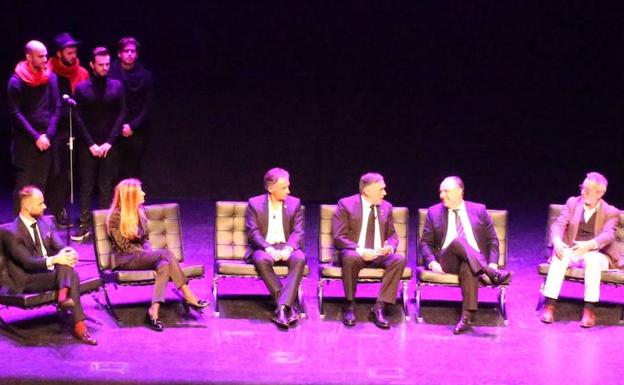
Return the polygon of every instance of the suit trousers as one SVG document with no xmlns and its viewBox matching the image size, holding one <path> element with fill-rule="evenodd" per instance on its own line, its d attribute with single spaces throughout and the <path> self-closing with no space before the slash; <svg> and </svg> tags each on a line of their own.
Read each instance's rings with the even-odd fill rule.
<svg viewBox="0 0 624 385">
<path fill-rule="evenodd" d="M 291 307 L 296 303 L 299 285 L 303 275 L 305 266 L 305 254 L 300 250 L 294 250 L 291 254 L 287 261 L 281 261 L 275 262 L 269 253 L 262 250 L 256 250 L 251 254 L 251 259 L 259 274 L 277 305 L 286 305 Z M 274 264 L 288 265 L 288 274 L 283 285 L 273 269 Z"/>
<path fill-rule="evenodd" d="M 118 151 L 113 146 L 105 158 L 98 158 L 93 156 L 85 143 L 80 143 L 78 152 L 79 154 L 79 163 L 78 168 L 80 179 L 80 224 L 84 226 L 89 224 L 91 219 L 91 202 L 93 193 L 97 182 L 98 194 L 98 207 L 101 209 L 109 207 L 111 203 L 113 194 L 113 189 L 117 176 L 117 163 Z"/>
<path fill-rule="evenodd" d="M 439 261 L 443 271 L 447 273 L 457 274 L 459 278 L 459 283 L 462 293 L 462 310 L 467 311 L 476 311 L 478 308 L 478 296 L 479 280 L 478 276 L 487 265 L 487 263 L 483 255 L 469 245 L 465 239 L 461 238 L 457 238 L 449 244 L 447 248 L 441 250 L 439 257 Z"/>
<path fill-rule="evenodd" d="M 46 197 L 52 212 L 55 216 L 60 215 L 64 207 L 68 204 L 69 199 L 70 169 L 69 171 L 70 157 L 68 145 L 69 136 L 67 132 L 57 133 L 57 136 L 53 139 L 51 147 L 52 155 L 52 166 L 46 190 Z M 61 123 L 67 124 L 65 121 Z"/>
<path fill-rule="evenodd" d="M 166 296 L 166 286 L 170 279 L 178 289 L 187 284 L 187 280 L 178 262 L 170 250 L 165 249 L 161 250 L 141 251 L 132 254 L 132 258 L 118 265 L 115 270 L 149 270 L 153 269 L 157 271 L 155 281 L 152 299 L 152 303 L 164 303 Z"/>
<path fill-rule="evenodd" d="M 19 190 L 28 185 L 33 185 L 45 192 L 46 185 L 52 162 L 51 147 L 44 151 L 40 151 L 33 142 L 27 142 L 21 139 L 16 139 L 13 144 L 15 173 L 15 183 L 13 195 L 16 212 L 19 212 Z"/>
<path fill-rule="evenodd" d="M 144 134 L 141 132 L 134 132 L 132 136 L 128 137 L 119 136 L 118 142 L 119 158 L 119 179 L 134 178 L 140 178 L 140 166 L 143 154 L 144 142 Z"/>
<path fill-rule="evenodd" d="M 354 250 L 342 250 L 339 255 L 342 268 L 342 277 L 346 301 L 354 301 L 357 287 L 359 271 L 366 267 L 386 269 L 382 278 L 382 285 L 377 300 L 392 304 L 396 303 L 398 285 L 403 273 L 406 263 L 406 258 L 398 254 L 388 254 L 384 256 L 380 256 L 372 261 L 366 261 Z"/>
<path fill-rule="evenodd" d="M 46 272 L 31 274 L 27 274 L 25 284 L 22 292 L 27 293 L 35 293 L 48 290 L 55 290 L 63 288 L 68 288 L 70 298 L 73 300 L 75 305 L 72 311 L 72 315 L 75 323 L 76 322 L 85 320 L 85 314 L 81 304 L 79 285 L 79 279 L 78 275 L 72 267 L 64 265 L 55 265 L 54 270 Z"/>
<path fill-rule="evenodd" d="M 587 302 L 599 302 L 601 272 L 609 269 L 609 260 L 607 256 L 597 251 L 591 251 L 580 256 L 573 260 L 569 255 L 561 259 L 555 256 L 552 257 L 545 285 L 543 291 L 544 296 L 554 299 L 558 298 L 565 275 L 566 270 L 569 266 L 583 268 L 585 272 L 584 283 L 584 300 Z"/>
</svg>

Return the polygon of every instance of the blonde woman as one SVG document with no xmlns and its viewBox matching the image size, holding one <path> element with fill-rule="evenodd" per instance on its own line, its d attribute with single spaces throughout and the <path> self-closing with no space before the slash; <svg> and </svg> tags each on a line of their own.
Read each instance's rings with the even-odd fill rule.
<svg viewBox="0 0 624 385">
<path fill-rule="evenodd" d="M 152 250 L 147 239 L 146 229 L 147 220 L 142 205 L 145 200 L 145 194 L 138 179 L 124 179 L 116 186 L 113 199 L 107 219 L 107 230 L 112 242 L 112 268 L 116 270 L 148 270 L 153 269 L 157 271 L 151 305 L 146 315 L 146 321 L 153 330 L 162 331 L 163 325 L 159 318 L 160 303 L 164 303 L 167 283 L 171 279 L 183 295 L 186 306 L 196 309 L 202 309 L 210 304 L 206 301 L 198 299 L 188 286 L 187 280 L 176 259 L 170 250 Z"/>
</svg>

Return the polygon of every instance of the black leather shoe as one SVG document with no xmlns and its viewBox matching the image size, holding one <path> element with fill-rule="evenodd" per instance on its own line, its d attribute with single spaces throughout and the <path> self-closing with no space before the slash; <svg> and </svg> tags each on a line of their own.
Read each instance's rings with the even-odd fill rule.
<svg viewBox="0 0 624 385">
<path fill-rule="evenodd" d="M 488 268 L 484 270 L 484 274 L 488 277 L 490 281 L 493 286 L 497 286 L 509 283 L 510 282 L 512 273 L 509 271 L 505 271 L 494 269 Z"/>
<path fill-rule="evenodd" d="M 82 334 L 79 334 L 75 331 L 71 334 L 75 335 L 73 336 L 82 342 L 89 345 L 97 345 L 97 340 L 90 335 L 88 331 L 86 331 Z"/>
<path fill-rule="evenodd" d="M 151 317 L 149 313 L 147 311 L 145 320 L 146 322 L 152 330 L 161 332 L 165 329 L 162 323 L 159 318 L 153 319 Z"/>
<path fill-rule="evenodd" d="M 54 214 L 57 228 L 60 229 L 66 229 L 70 227 L 71 227 L 70 220 L 69 222 L 67 210 L 64 207 L 61 211 Z"/>
<path fill-rule="evenodd" d="M 277 309 L 275 311 L 271 319 L 278 327 L 285 329 L 287 329 L 289 325 L 289 320 L 287 316 L 287 306 L 285 305 L 279 305 Z"/>
<path fill-rule="evenodd" d="M 343 324 L 350 327 L 354 326 L 356 323 L 354 304 L 350 303 L 343 306 Z"/>
<path fill-rule="evenodd" d="M 457 324 L 453 330 L 453 334 L 461 334 L 466 332 L 472 329 L 472 323 L 469 317 L 465 316 L 462 316 Z"/>
<path fill-rule="evenodd" d="M 289 326 L 292 326 L 296 324 L 300 317 L 298 309 L 294 306 L 290 307 L 291 314 L 290 315 L 288 318 L 288 322 Z"/>
<path fill-rule="evenodd" d="M 376 326 L 382 329 L 389 329 L 390 325 L 389 321 L 385 318 L 383 309 L 379 308 L 373 308 L 369 313 L 369 320 L 373 322 Z"/>
</svg>

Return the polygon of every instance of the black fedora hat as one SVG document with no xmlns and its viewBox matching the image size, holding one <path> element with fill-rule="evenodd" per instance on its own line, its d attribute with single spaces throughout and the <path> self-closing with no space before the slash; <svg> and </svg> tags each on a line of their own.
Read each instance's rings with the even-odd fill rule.
<svg viewBox="0 0 624 385">
<path fill-rule="evenodd" d="M 74 40 L 72 36 L 68 33 L 64 32 L 59 34 L 55 36 L 54 41 L 56 51 L 59 51 L 67 47 L 71 47 L 80 44 L 80 41 L 78 41 Z"/>
</svg>

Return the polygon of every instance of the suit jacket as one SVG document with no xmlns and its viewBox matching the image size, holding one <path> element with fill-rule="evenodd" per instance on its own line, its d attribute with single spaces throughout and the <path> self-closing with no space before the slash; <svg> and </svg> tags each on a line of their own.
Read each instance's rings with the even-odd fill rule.
<svg viewBox="0 0 624 385">
<path fill-rule="evenodd" d="M 46 261 L 36 249 L 33 241 L 26 227 L 18 216 L 9 226 L 4 229 L 0 230 L 0 238 L 2 241 L 2 252 L 4 259 L 4 269 L 0 260 L 0 271 L 5 271 L 4 274 L 0 272 L 0 284 L 3 288 L 7 288 L 14 293 L 22 293 L 28 274 L 47 272 Z M 42 238 L 42 243 L 46 248 L 48 255 L 53 255 L 58 253 L 64 246 L 56 233 L 54 224 L 50 218 L 43 217 L 39 221 L 39 228 Z"/>
<path fill-rule="evenodd" d="M 263 194 L 249 199 L 245 217 L 245 224 L 248 240 L 248 250 L 245 258 L 249 258 L 254 251 L 259 249 L 263 250 L 271 246 L 266 240 L 268 229 L 269 213 L 268 206 L 269 202 L 268 194 Z M 282 214 L 284 234 L 287 245 L 291 247 L 295 250 L 304 248 L 304 217 L 300 199 L 288 195 L 284 202 Z"/>
<path fill-rule="evenodd" d="M 363 208 L 360 194 L 356 194 L 351 196 L 343 198 L 339 200 L 333 218 L 333 224 L 332 228 L 333 232 L 335 248 L 339 250 L 354 250 L 358 248 L 358 242 L 362 226 L 362 222 Z M 393 209 L 392 203 L 382 200 L 378 208 L 378 217 L 380 229 L 381 244 L 387 243 L 396 250 L 399 242 L 395 229 L 392 215 Z"/>
<path fill-rule="evenodd" d="M 624 268 L 624 258 L 618 251 L 614 242 L 616 238 L 615 232 L 619 221 L 620 211 L 602 199 L 596 212 L 594 231 L 594 240 L 597 242 L 599 251 L 608 256 L 610 261 L 610 267 L 615 268 Z M 570 197 L 567 201 L 559 216 L 552 224 L 550 228 L 551 239 L 555 237 L 559 237 L 569 246 L 573 246 L 584 211 L 582 197 L 578 196 L 576 197 Z"/>
<path fill-rule="evenodd" d="M 149 238 L 145 231 L 148 225 L 144 221 L 144 216 L 139 215 L 138 237 L 132 240 L 123 236 L 120 227 L 120 209 L 115 209 L 107 219 L 107 228 L 112 250 L 111 257 L 111 266 L 114 270 L 120 265 L 129 261 L 135 257 L 136 253 L 151 249 L 151 247 L 147 242 Z"/>
<path fill-rule="evenodd" d="M 49 256 L 57 254 L 62 249 L 65 247 L 57 233 L 53 218 L 50 216 L 43 216 L 38 221 L 38 226 L 42 238 L 41 240 Z M 26 226 L 18 216 L 11 224 L 8 230 L 14 234 L 21 245 L 25 247 L 29 254 L 36 257 L 42 257 L 41 253 L 36 248 L 33 240 Z"/>
<path fill-rule="evenodd" d="M 486 209 L 485 205 L 469 201 L 465 201 L 465 206 L 475 239 L 479 248 L 480 252 L 488 263 L 498 263 L 499 255 L 499 242 L 491 218 Z M 448 209 L 441 202 L 429 208 L 427 214 L 422 236 L 419 243 L 419 249 L 426 266 L 436 260 L 443 245 L 445 240 L 448 226 Z"/>
</svg>

